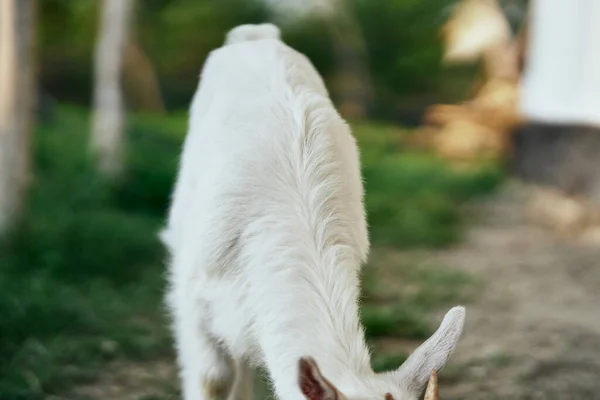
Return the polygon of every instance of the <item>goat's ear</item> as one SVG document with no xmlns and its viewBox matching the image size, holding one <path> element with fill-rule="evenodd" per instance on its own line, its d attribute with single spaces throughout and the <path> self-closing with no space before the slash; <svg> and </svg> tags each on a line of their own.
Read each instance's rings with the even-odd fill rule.
<svg viewBox="0 0 600 400">
<path fill-rule="evenodd" d="M 299 368 L 298 375 L 298 381 L 301 392 L 307 400 L 334 400 L 342 398 L 335 387 L 326 379 L 322 375 L 314 359 L 310 357 L 304 357 L 299 360 L 298 366 Z"/>
<path fill-rule="evenodd" d="M 423 390 L 433 371 L 438 371 L 443 368 L 458 343 L 464 326 L 465 318 L 465 309 L 462 307 L 453 307 L 445 316 L 438 330 L 426 341 L 413 352 L 397 372 L 400 376 L 401 380 L 412 393 L 419 393 Z"/>
</svg>

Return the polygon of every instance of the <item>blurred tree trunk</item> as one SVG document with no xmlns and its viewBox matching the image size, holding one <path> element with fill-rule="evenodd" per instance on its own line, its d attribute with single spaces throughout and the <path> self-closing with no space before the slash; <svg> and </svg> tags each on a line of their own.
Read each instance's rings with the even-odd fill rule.
<svg viewBox="0 0 600 400">
<path fill-rule="evenodd" d="M 516 175 L 528 181 L 553 187 L 568 195 L 584 195 L 596 205 L 600 205 L 600 168 L 597 160 L 600 153 L 600 42 L 600 3 L 596 0 L 532 0 L 528 29 L 528 54 L 520 107 L 527 124 L 518 129 L 514 137 L 513 169 Z"/>
<path fill-rule="evenodd" d="M 137 24 L 133 15 L 130 20 L 130 24 L 132 28 L 126 43 L 123 62 L 124 86 L 127 104 L 136 110 L 160 114 L 165 114 L 165 107 L 162 96 L 159 82 L 156 71 L 152 62 L 145 51 L 135 31 Z"/>
<path fill-rule="evenodd" d="M 90 146 L 92 152 L 96 159 L 98 171 L 107 178 L 115 178 L 119 176 L 124 167 L 124 119 L 125 115 L 122 85 L 122 74 L 124 53 L 130 28 L 131 15 L 133 10 L 133 0 L 103 0 L 96 48 L 94 69 L 95 75 L 93 102 L 94 106 Z"/>
<path fill-rule="evenodd" d="M 4 234 L 17 220 L 22 210 L 29 179 L 30 159 L 29 160 L 30 133 L 34 116 L 34 97 L 35 13 L 35 0 L 1 0 L 0 5 L 0 234 Z"/>
<path fill-rule="evenodd" d="M 469 63 L 481 58 L 483 62 L 482 75 L 476 81 L 474 93 L 488 82 L 495 80 L 517 81 L 519 77 L 519 41 L 513 39 L 510 24 L 500 5 L 497 0 L 462 0 L 457 6 L 451 17 L 446 23 L 442 30 L 445 45 L 444 62 L 449 64 L 460 63 Z"/>
<path fill-rule="evenodd" d="M 335 12 L 329 16 L 334 49 L 334 57 L 337 71 L 333 87 L 333 95 L 343 116 L 350 119 L 364 119 L 368 114 L 372 99 L 372 85 L 368 65 L 368 57 L 366 45 L 361 28 L 346 1 L 339 1 Z"/>
<path fill-rule="evenodd" d="M 151 61 L 137 39 L 133 37 L 127 43 L 125 50 L 124 65 L 124 85 L 127 96 L 128 103 L 136 110 L 161 114 L 165 114 L 165 106 L 162 98 L 159 81 L 154 67 Z"/>
</svg>

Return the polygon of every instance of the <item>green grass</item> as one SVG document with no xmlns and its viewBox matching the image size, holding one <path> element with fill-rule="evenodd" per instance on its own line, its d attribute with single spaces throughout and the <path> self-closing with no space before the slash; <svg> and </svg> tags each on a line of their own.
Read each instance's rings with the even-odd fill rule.
<svg viewBox="0 0 600 400">
<path fill-rule="evenodd" d="M 137 116 L 131 117 L 128 133 L 127 166 L 123 179 L 110 185 L 98 178 L 91 167 L 86 149 L 89 122 L 87 111 L 61 105 L 52 123 L 37 128 L 34 139 L 34 180 L 22 222 L 0 246 L 0 396 L 2 400 L 39 399 L 68 390 L 70 386 L 85 382 L 93 382 L 98 372 L 111 360 L 144 360 L 173 357 L 162 305 L 164 252 L 155 235 L 164 217 L 186 126 L 185 113 L 167 117 Z M 370 230 L 375 248 L 385 245 L 394 248 L 442 246 L 460 237 L 459 205 L 469 198 L 490 192 L 500 180 L 501 174 L 491 167 L 469 174 L 455 173 L 430 155 L 403 153 L 401 138 L 407 132 L 382 125 L 358 125 L 356 132 L 363 156 Z M 402 271 L 402 279 L 419 288 L 408 295 L 388 302 L 370 302 L 369 297 L 376 297 L 380 287 L 377 277 L 368 277 L 363 317 L 369 338 L 374 339 L 385 336 L 420 339 L 430 334 L 431 326 L 422 314 L 455 299 L 465 278 L 440 269 L 396 264 L 389 266 Z M 376 356 L 374 363 L 378 370 L 399 362 L 404 355 Z"/>
<path fill-rule="evenodd" d="M 399 260 L 395 257 L 397 250 L 386 248 L 375 248 L 371 263 L 365 270 L 365 276 L 363 280 L 362 311 L 362 320 L 365 326 L 366 336 L 368 340 L 375 344 L 383 340 L 410 343 L 410 351 L 431 335 L 441 321 L 441 316 L 449 307 L 470 301 L 477 292 L 478 285 L 471 277 L 448 266 L 435 265 L 419 262 L 413 259 Z M 390 352 L 386 347 L 382 350 L 375 346 L 373 361 L 373 367 L 376 371 L 397 368 L 409 353 L 406 348 L 399 352 Z"/>
<path fill-rule="evenodd" d="M 384 355 L 376 355 L 373 357 L 372 364 L 373 370 L 376 372 L 383 372 L 392 370 L 399 367 L 407 358 L 407 356 L 404 352 L 400 354 Z"/>
<path fill-rule="evenodd" d="M 390 245 L 397 247 L 425 247 L 446 245 L 459 239 L 461 221 L 459 217 L 460 210 L 459 205 L 467 199 L 491 193 L 503 178 L 503 173 L 495 164 L 484 165 L 473 172 L 458 172 L 451 169 L 442 161 L 429 154 L 404 151 L 402 138 L 411 133 L 400 129 L 374 125 L 358 125 L 354 131 L 361 149 L 366 195 L 366 203 L 372 243 Z"/>
<path fill-rule="evenodd" d="M 131 130 L 130 157 L 126 178 L 117 185 L 110 186 L 98 179 L 90 166 L 86 150 L 88 121 L 86 113 L 79 109 L 61 107 L 52 125 L 38 127 L 34 147 L 35 181 L 30 193 L 26 216 L 18 228 L 2 245 L 0 256 L 0 362 L 0 399 L 37 399 L 62 390 L 66 385 L 92 379 L 96 370 L 106 361 L 122 357 L 141 359 L 169 354 L 170 348 L 162 307 L 163 273 L 162 261 L 165 256 L 156 236 L 172 181 L 179 139 L 169 139 L 169 151 L 164 151 L 165 141 L 161 133 L 148 131 L 147 137 L 138 140 L 140 125 L 135 120 Z M 132 197 L 124 200 L 126 191 L 132 191 Z M 151 169 L 155 162 L 160 168 Z"/>
</svg>

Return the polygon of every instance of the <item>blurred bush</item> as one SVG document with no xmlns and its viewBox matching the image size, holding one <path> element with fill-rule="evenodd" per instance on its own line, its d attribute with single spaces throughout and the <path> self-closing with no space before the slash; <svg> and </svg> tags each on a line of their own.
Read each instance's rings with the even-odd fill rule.
<svg viewBox="0 0 600 400">
<path fill-rule="evenodd" d="M 366 196 L 366 205 L 371 238 L 374 243 L 392 245 L 399 247 L 442 246 L 458 239 L 460 221 L 459 216 L 461 203 L 470 198 L 490 193 L 502 181 L 504 172 L 494 164 L 484 165 L 472 171 L 459 172 L 449 168 L 447 164 L 427 153 L 406 152 L 403 139 L 412 132 L 395 127 L 368 124 L 354 126 L 354 133 L 361 149 Z"/>
<path fill-rule="evenodd" d="M 15 232 L 0 244 L 0 357 L 0 399 L 44 399 L 63 384 L 90 379 L 97 364 L 118 356 L 151 357 L 170 351 L 165 323 L 162 319 L 163 264 L 164 252 L 156 237 L 172 184 L 181 136 L 170 136 L 150 130 L 141 138 L 135 133 L 145 125 L 132 120 L 129 170 L 124 180 L 109 186 L 95 175 L 86 152 L 88 113 L 81 108 L 60 106 L 52 122 L 38 127 L 34 145 L 35 182 L 31 191 L 26 217 Z M 167 166 L 159 161 L 166 158 L 170 159 Z"/>
<path fill-rule="evenodd" d="M 376 102 L 374 110 L 377 116 L 394 117 L 399 104 L 406 104 L 408 99 L 431 102 L 441 88 L 441 43 L 438 32 L 444 17 L 443 11 L 448 5 L 447 0 L 347 0 L 353 9 L 365 39 L 369 58 L 369 68 L 373 78 Z M 269 21 L 270 13 L 260 0 L 149 0 L 137 2 L 136 23 L 137 37 L 153 62 L 158 73 L 165 101 L 169 110 L 186 108 L 195 89 L 200 69 L 208 53 L 222 44 L 226 31 L 239 24 Z M 97 2 L 81 1 L 44 0 L 40 5 L 41 80 L 43 88 L 59 100 L 89 104 L 91 97 L 92 63 L 96 34 Z M 284 40 L 308 56 L 328 81 L 332 81 L 334 73 L 332 42 L 327 29 L 319 19 L 312 18 L 283 27 Z"/>
</svg>

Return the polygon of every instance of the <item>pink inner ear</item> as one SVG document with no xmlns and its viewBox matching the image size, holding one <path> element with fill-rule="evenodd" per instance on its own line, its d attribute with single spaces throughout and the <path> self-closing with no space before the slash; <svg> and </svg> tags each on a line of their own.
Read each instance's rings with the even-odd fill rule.
<svg viewBox="0 0 600 400">
<path fill-rule="evenodd" d="M 309 362 L 305 360 L 301 360 L 299 365 L 300 369 L 300 388 L 303 394 L 307 399 L 312 400 L 322 400 L 325 395 L 325 390 L 321 386 L 319 380 L 314 376 L 313 366 Z"/>
</svg>

